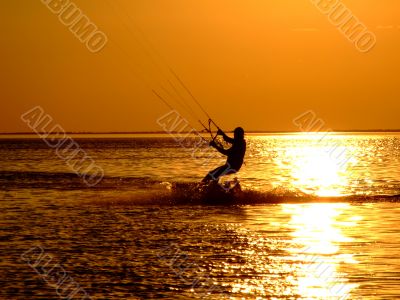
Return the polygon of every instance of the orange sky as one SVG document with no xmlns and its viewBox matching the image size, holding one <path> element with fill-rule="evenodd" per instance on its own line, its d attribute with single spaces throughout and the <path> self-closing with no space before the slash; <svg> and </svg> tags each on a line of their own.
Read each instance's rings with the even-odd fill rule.
<svg viewBox="0 0 400 300">
<path fill-rule="evenodd" d="M 309 0 L 202 0 L 123 0 L 73 1 L 109 37 L 109 43 L 97 54 L 90 53 L 41 1 L 11 0 L 0 3 L 0 24 L 2 29 L 1 64 L 1 100 L 0 132 L 30 131 L 20 119 L 20 114 L 39 104 L 67 131 L 145 131 L 160 130 L 155 120 L 169 110 L 151 93 L 151 87 L 162 92 L 161 86 L 174 79 L 163 60 L 153 53 L 149 55 L 145 47 L 147 39 L 178 74 L 219 124 L 226 129 L 239 125 L 252 130 L 297 130 L 291 120 L 308 109 L 314 110 L 326 123 L 328 127 L 338 129 L 400 128 L 399 108 L 400 26 L 400 2 L 396 0 L 348 0 L 342 1 L 377 37 L 377 45 L 369 53 L 360 53 Z"/>
</svg>

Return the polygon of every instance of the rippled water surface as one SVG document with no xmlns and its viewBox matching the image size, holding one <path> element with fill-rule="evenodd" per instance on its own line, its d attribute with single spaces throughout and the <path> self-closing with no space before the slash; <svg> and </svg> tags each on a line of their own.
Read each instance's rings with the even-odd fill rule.
<svg viewBox="0 0 400 300">
<path fill-rule="evenodd" d="M 239 175 L 243 188 L 281 197 L 281 204 L 237 205 L 171 205 L 162 202 L 146 204 L 135 200 L 137 195 L 166 194 L 165 182 L 179 181 L 197 181 L 221 159 L 214 156 L 206 166 L 200 162 L 208 156 L 207 152 L 200 152 L 194 162 L 190 150 L 180 148 L 172 138 L 82 139 L 77 142 L 105 169 L 106 177 L 98 186 L 89 188 L 42 142 L 35 140 L 0 140 L 0 240 L 1 250 L 0 273 L 0 299 L 59 299 L 60 295 L 66 296 L 74 290 L 78 293 L 71 299 L 81 299 L 85 293 L 93 299 L 394 299 L 400 298 L 399 219 L 400 214 L 399 191 L 399 136 L 394 134 L 368 135 L 336 135 L 328 136 L 292 135 L 250 136 L 246 165 Z M 304 194 L 313 196 L 311 203 L 300 203 Z M 337 197 L 325 204 L 321 196 Z M 289 193 L 292 201 L 284 202 Z M 357 202 L 346 196 L 357 196 Z"/>
</svg>

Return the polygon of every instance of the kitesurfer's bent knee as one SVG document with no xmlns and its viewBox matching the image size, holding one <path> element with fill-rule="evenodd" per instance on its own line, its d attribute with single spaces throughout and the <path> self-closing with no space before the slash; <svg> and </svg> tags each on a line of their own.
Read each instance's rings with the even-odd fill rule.
<svg viewBox="0 0 400 300">
<path fill-rule="evenodd" d="M 207 175 L 202 181 L 204 183 L 211 181 L 218 181 L 218 180 L 221 176 L 233 174 L 237 172 L 237 170 L 232 168 L 231 167 L 228 163 L 224 165 L 217 168 L 212 171 L 210 171 Z"/>
</svg>

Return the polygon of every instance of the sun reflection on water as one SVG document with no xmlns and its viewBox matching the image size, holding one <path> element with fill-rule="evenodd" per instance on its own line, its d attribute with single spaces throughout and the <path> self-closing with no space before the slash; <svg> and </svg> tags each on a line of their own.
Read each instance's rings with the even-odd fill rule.
<svg viewBox="0 0 400 300">
<path fill-rule="evenodd" d="M 351 242 L 351 239 L 343 234 L 338 218 L 349 205 L 347 204 L 312 204 L 308 205 L 284 205 L 282 209 L 293 216 L 289 224 L 294 230 L 292 233 L 294 243 L 301 247 L 289 249 L 293 256 L 297 257 L 301 262 L 297 271 L 298 277 L 298 293 L 304 297 L 312 299 L 347 299 L 352 290 L 358 285 L 349 283 L 345 273 L 340 268 L 341 264 L 358 263 L 354 259 L 352 255 L 340 253 L 340 243 Z M 353 222 L 346 222 L 346 226 L 354 226 Z"/>
<path fill-rule="evenodd" d="M 349 185 L 349 173 L 348 168 L 350 163 L 354 163 L 354 159 L 350 155 L 348 149 L 344 146 L 335 145 L 325 146 L 317 142 L 293 148 L 290 148 L 285 151 L 285 155 L 290 162 L 291 167 L 290 171 L 290 175 L 293 179 L 293 186 L 306 193 L 311 193 L 317 196 L 341 196 L 345 194 L 345 187 Z"/>
<path fill-rule="evenodd" d="M 250 215 L 249 222 L 246 226 L 246 231 L 241 230 L 240 236 L 245 237 L 246 247 L 235 250 L 234 254 L 240 254 L 243 259 L 244 265 L 235 265 L 236 269 L 232 269 L 232 265 L 226 265 L 226 272 L 247 274 L 243 277 L 236 277 L 234 281 L 230 283 L 232 293 L 238 296 L 231 299 L 241 299 L 247 295 L 258 295 L 264 297 L 296 297 L 292 299 L 348 299 L 358 285 L 350 283 L 346 271 L 349 265 L 358 263 L 353 255 L 343 250 L 344 244 L 352 242 L 352 238 L 345 235 L 346 228 L 356 226 L 359 219 L 355 216 L 349 215 L 350 205 L 329 203 L 327 204 L 284 204 L 271 215 L 269 208 L 262 208 L 254 215 Z"/>
</svg>

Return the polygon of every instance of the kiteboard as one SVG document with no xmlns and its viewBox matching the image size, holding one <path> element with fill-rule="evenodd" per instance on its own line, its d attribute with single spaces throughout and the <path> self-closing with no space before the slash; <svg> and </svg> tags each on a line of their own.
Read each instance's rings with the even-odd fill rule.
<svg viewBox="0 0 400 300">
<path fill-rule="evenodd" d="M 239 180 L 235 178 L 234 180 L 222 181 L 211 181 L 207 183 L 200 183 L 178 182 L 172 184 L 171 189 L 172 193 L 176 196 L 176 200 L 180 203 L 195 204 L 206 204 L 215 205 L 226 204 L 230 204 L 234 203 L 237 198 L 242 192 Z"/>
</svg>

